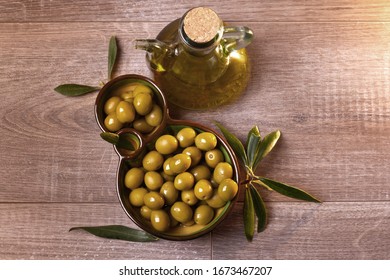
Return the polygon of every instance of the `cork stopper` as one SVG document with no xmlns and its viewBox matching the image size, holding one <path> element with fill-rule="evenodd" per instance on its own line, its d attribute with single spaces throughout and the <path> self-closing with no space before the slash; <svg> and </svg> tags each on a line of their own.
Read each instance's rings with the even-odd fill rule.
<svg viewBox="0 0 390 280">
<path fill-rule="evenodd" d="M 203 7 L 199 7 L 190 10 L 185 16 L 183 22 L 183 29 L 187 37 L 192 41 L 198 44 L 203 44 L 212 41 L 216 36 L 222 24 L 220 19 L 216 13 L 212 10 L 208 8 Z"/>
</svg>

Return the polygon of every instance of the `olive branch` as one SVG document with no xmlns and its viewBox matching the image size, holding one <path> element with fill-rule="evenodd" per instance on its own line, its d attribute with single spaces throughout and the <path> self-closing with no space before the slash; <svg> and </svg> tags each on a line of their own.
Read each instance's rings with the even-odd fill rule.
<svg viewBox="0 0 390 280">
<path fill-rule="evenodd" d="M 263 187 L 271 191 L 275 191 L 281 194 L 293 198 L 313 202 L 320 202 L 317 198 L 300 189 L 283 183 L 259 176 L 255 174 L 261 160 L 267 156 L 275 146 L 281 135 L 279 130 L 272 132 L 262 138 L 258 127 L 254 126 L 249 132 L 246 139 L 245 148 L 241 141 L 233 134 L 226 129 L 222 124 L 216 122 L 217 127 L 219 128 L 236 155 L 244 166 L 246 174 L 244 181 L 240 183 L 245 186 L 244 210 L 243 208 L 244 228 L 245 234 L 248 241 L 252 241 L 256 226 L 256 216 L 257 218 L 257 233 L 261 232 L 265 230 L 267 223 L 267 210 L 264 202 L 259 192 L 256 187 Z"/>
</svg>

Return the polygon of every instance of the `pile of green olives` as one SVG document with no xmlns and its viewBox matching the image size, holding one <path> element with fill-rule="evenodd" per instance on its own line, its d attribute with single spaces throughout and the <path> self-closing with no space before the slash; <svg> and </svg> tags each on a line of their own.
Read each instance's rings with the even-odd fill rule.
<svg viewBox="0 0 390 280">
<path fill-rule="evenodd" d="M 114 91 L 111 97 L 107 99 L 104 105 L 104 111 L 105 115 L 104 124 L 107 129 L 112 132 L 116 132 L 125 126 L 128 127 L 132 127 L 142 133 L 149 133 L 162 122 L 163 114 L 161 107 L 154 102 L 154 95 L 153 91 L 149 86 L 140 83 L 134 82 L 121 87 Z"/>
<path fill-rule="evenodd" d="M 237 195 L 238 189 L 238 183 L 233 179 L 234 173 L 231 164 L 226 161 L 224 154 L 218 147 L 217 137 L 212 132 L 197 132 L 191 127 L 183 127 L 176 133 L 162 135 L 154 142 L 154 147 L 148 150 L 142 160 L 142 166 L 130 168 L 125 174 L 124 185 L 130 190 L 129 199 L 131 205 L 138 208 L 141 216 L 152 224 L 154 229 L 161 232 L 165 232 L 177 226 L 206 225 L 212 221 L 217 210 L 225 205 Z"/>
</svg>

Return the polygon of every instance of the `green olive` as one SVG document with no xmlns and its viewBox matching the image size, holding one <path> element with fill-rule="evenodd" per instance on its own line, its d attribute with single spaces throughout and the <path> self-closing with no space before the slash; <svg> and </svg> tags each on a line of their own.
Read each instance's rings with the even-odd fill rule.
<svg viewBox="0 0 390 280">
<path fill-rule="evenodd" d="M 130 189 L 134 189 L 140 187 L 143 182 L 144 178 L 144 171 L 140 168 L 138 168 L 134 167 L 127 171 L 124 182 L 126 187 Z"/>
<path fill-rule="evenodd" d="M 181 224 L 184 226 L 187 227 L 194 225 L 195 223 L 193 219 L 190 220 Z"/>
<path fill-rule="evenodd" d="M 144 178 L 144 182 L 146 186 L 149 190 L 156 190 L 160 189 L 164 182 L 164 180 L 162 176 L 158 172 L 154 171 L 149 171 L 145 173 Z"/>
<path fill-rule="evenodd" d="M 120 97 L 124 100 L 128 102 L 133 103 L 134 97 L 134 96 L 133 92 L 125 92 L 121 94 Z"/>
<path fill-rule="evenodd" d="M 198 148 L 194 146 L 190 146 L 190 147 L 185 148 L 182 153 L 185 154 L 189 155 L 191 159 L 191 167 L 198 165 L 201 160 L 203 155 L 202 156 L 202 151 L 198 149 Z"/>
<path fill-rule="evenodd" d="M 191 158 L 190 156 L 186 154 L 180 153 L 181 154 L 176 154 L 176 155 L 172 157 L 172 159 L 169 164 L 170 165 L 170 169 L 176 174 L 178 174 L 186 171 L 191 165 Z"/>
<path fill-rule="evenodd" d="M 174 136 L 170 135 L 166 134 L 168 135 L 163 135 L 158 138 L 155 144 L 155 149 L 160 153 L 164 155 L 172 154 L 173 153 L 177 150 L 178 146 L 178 142 L 176 138 Z"/>
<path fill-rule="evenodd" d="M 212 133 L 208 132 L 202 132 L 195 137 L 195 144 L 199 149 L 203 151 L 207 151 L 211 150 L 215 148 L 217 144 L 217 140 L 216 136 Z"/>
<path fill-rule="evenodd" d="M 146 93 L 150 95 L 151 96 L 153 95 L 152 90 L 151 88 L 145 85 L 141 84 L 137 84 L 135 88 L 134 87 L 133 92 L 134 96 L 138 95 L 140 93 Z"/>
<path fill-rule="evenodd" d="M 181 193 L 181 200 L 187 204 L 191 206 L 195 205 L 198 201 L 198 198 L 195 196 L 194 189 L 190 189 L 188 190 L 183 190 Z"/>
<path fill-rule="evenodd" d="M 192 219 L 193 215 L 193 211 L 191 207 L 187 204 L 181 201 L 176 201 L 172 206 L 170 210 L 171 216 L 172 214 L 173 218 L 179 222 L 184 223 L 188 222 Z"/>
<path fill-rule="evenodd" d="M 218 163 L 213 172 L 213 177 L 216 183 L 220 184 L 223 180 L 228 178 L 232 178 L 233 174 L 233 169 L 231 165 L 229 163 L 225 162 L 220 162 L 222 163 Z"/>
<path fill-rule="evenodd" d="M 152 150 L 145 155 L 142 161 L 143 167 L 148 171 L 155 171 L 162 167 L 164 160 L 163 156 L 159 153 L 159 152 Z"/>
<path fill-rule="evenodd" d="M 210 199 L 213 194 L 213 189 L 211 184 L 210 181 L 203 179 L 202 179 L 195 184 L 194 189 L 195 196 L 200 200 L 205 200 Z"/>
<path fill-rule="evenodd" d="M 106 116 L 105 120 L 104 121 L 105 126 L 109 131 L 114 132 L 119 130 L 123 127 L 123 123 L 119 121 L 117 117 L 115 112 L 113 112 Z"/>
<path fill-rule="evenodd" d="M 168 175 L 171 176 L 175 175 L 175 171 L 174 173 L 171 169 L 170 161 L 171 163 L 172 157 L 170 157 L 166 159 L 163 164 L 163 172 Z"/>
<path fill-rule="evenodd" d="M 172 205 L 177 199 L 179 195 L 179 194 L 178 190 L 174 187 L 174 183 L 170 181 L 168 181 L 163 184 L 160 189 L 160 193 L 163 197 L 167 205 Z"/>
<path fill-rule="evenodd" d="M 145 119 L 148 124 L 152 126 L 157 126 L 161 124 L 163 118 L 163 114 L 161 109 L 159 105 L 154 104 L 151 111 L 145 116 Z"/>
<path fill-rule="evenodd" d="M 136 94 L 134 98 L 133 104 L 135 109 L 137 113 L 143 116 L 147 115 L 152 109 L 153 105 L 153 102 L 152 97 L 150 94 L 143 92 L 139 92 L 141 93 Z"/>
<path fill-rule="evenodd" d="M 107 115 L 112 113 L 116 111 L 117 104 L 118 105 L 122 100 L 120 97 L 116 96 L 112 96 L 105 102 L 104 107 L 104 111 Z"/>
<path fill-rule="evenodd" d="M 228 179 L 224 179 L 219 185 L 218 190 L 218 194 L 223 200 L 228 201 L 232 200 L 236 195 L 238 192 L 238 184 L 233 180 L 229 178 Z"/>
<path fill-rule="evenodd" d="M 214 188 L 218 188 L 219 186 L 219 185 L 212 176 L 210 180 L 210 181 L 213 187 Z"/>
<path fill-rule="evenodd" d="M 187 127 L 182 129 L 177 133 L 176 138 L 178 139 L 180 146 L 180 147 L 185 148 L 190 146 L 194 144 L 196 133 L 194 129 L 189 127 Z"/>
<path fill-rule="evenodd" d="M 220 149 L 214 149 L 213 150 L 207 151 L 205 154 L 205 160 L 208 166 L 212 168 L 215 168 L 217 164 L 224 161 L 224 156 Z"/>
<path fill-rule="evenodd" d="M 138 83 L 128 83 L 130 84 L 126 84 L 116 89 L 113 94 L 119 96 L 121 96 L 123 99 L 122 95 L 126 93 L 133 93 L 134 89 L 140 84 Z"/>
<path fill-rule="evenodd" d="M 134 106 L 130 103 L 126 101 L 120 101 L 116 108 L 116 115 L 119 121 L 123 123 L 129 123 L 134 121 L 136 113 L 135 112 Z"/>
<path fill-rule="evenodd" d="M 142 217 L 148 220 L 150 220 L 151 216 L 151 214 L 152 210 L 146 206 L 144 204 L 140 209 L 140 213 Z"/>
<path fill-rule="evenodd" d="M 144 118 L 139 118 L 133 122 L 133 128 L 138 131 L 142 133 L 151 133 L 149 132 L 153 131 L 154 127 L 149 125 Z"/>
<path fill-rule="evenodd" d="M 153 191 L 151 191 L 144 195 L 143 202 L 144 200 L 144 204 L 152 210 L 156 210 L 160 209 L 164 206 L 165 202 L 163 197 L 162 197 L 160 193 Z"/>
<path fill-rule="evenodd" d="M 168 181 L 173 182 L 175 178 L 175 176 L 166 174 L 166 173 L 162 171 L 161 173 L 160 171 L 160 174 L 163 178 L 166 183 Z"/>
<path fill-rule="evenodd" d="M 193 174 L 194 177 L 196 182 L 203 179 L 210 180 L 211 176 L 211 172 L 209 168 L 210 167 L 208 167 L 204 165 L 198 165 L 190 170 L 190 173 Z"/>
<path fill-rule="evenodd" d="M 223 207 L 226 203 L 218 194 L 218 192 L 216 188 L 213 193 L 212 197 L 205 201 L 211 207 L 215 209 Z"/>
<path fill-rule="evenodd" d="M 133 206 L 140 207 L 144 205 L 144 196 L 148 193 L 147 189 L 143 188 L 136 188 L 130 192 L 129 198 L 130 202 Z"/>
<path fill-rule="evenodd" d="M 153 227 L 155 229 L 158 231 L 163 232 L 167 231 L 170 227 L 171 221 L 169 215 L 163 210 L 153 210 L 151 213 L 151 215 L 150 220 Z"/>
<path fill-rule="evenodd" d="M 175 218 L 174 219 L 170 211 L 170 208 L 168 208 L 168 213 L 170 220 L 170 226 L 173 227 L 177 226 L 179 223 Z"/>
<path fill-rule="evenodd" d="M 174 184 L 174 185 L 176 189 L 181 191 L 191 189 L 194 185 L 195 180 L 193 175 L 191 173 L 187 172 L 184 172 L 179 174 L 175 177 Z"/>
<path fill-rule="evenodd" d="M 207 224 L 213 219 L 214 215 L 214 209 L 208 205 L 200 205 L 195 209 L 194 216 L 194 220 L 196 224 L 205 225 Z"/>
</svg>

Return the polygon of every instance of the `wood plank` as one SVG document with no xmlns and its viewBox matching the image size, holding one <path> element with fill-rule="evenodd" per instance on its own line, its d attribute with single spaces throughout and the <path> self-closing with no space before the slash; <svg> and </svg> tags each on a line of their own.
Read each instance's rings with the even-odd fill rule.
<svg viewBox="0 0 390 280">
<path fill-rule="evenodd" d="M 22 204 L 0 204 L 0 221 L 1 225 L 0 236 L 1 241 L 0 260 L 12 259 L 16 260 L 25 259 L 63 259 L 77 259 L 82 260 L 93 259 L 97 260 L 112 259 L 126 259 L 130 260 L 151 259 L 211 259 L 210 234 L 191 241 L 179 242 L 160 240 L 156 242 L 140 243 L 106 239 L 97 237 L 82 231 L 67 232 L 71 227 L 119 224 L 137 228 L 124 213 L 118 204 L 69 204 L 56 203 L 46 204 L 38 203 L 32 204 L 24 203 Z"/>
<path fill-rule="evenodd" d="M 388 231 L 390 224 L 390 202 L 357 202 L 312 204 L 308 203 L 289 203 L 269 202 L 268 206 L 269 214 L 269 223 L 265 231 L 256 235 L 251 243 L 247 242 L 244 235 L 241 213 L 241 207 L 237 207 L 232 216 L 213 232 L 213 259 L 223 260 L 228 259 L 274 259 L 278 260 L 293 259 L 313 260 L 335 259 L 362 260 L 385 259 L 390 259 L 390 242 Z"/>
<path fill-rule="evenodd" d="M 0 235 L 2 242 L 0 253 L 0 259 L 207 259 L 211 258 L 216 259 L 389 259 L 390 243 L 388 235 L 389 220 L 389 202 L 361 203 L 350 202 L 317 204 L 305 203 L 268 202 L 269 222 L 266 232 L 256 235 L 252 243 L 248 243 L 244 237 L 241 213 L 242 204 L 238 204 L 228 218 L 212 234 L 212 250 L 210 246 L 210 235 L 186 242 L 174 242 L 162 240 L 151 243 L 133 243 L 99 238 L 80 231 L 68 232 L 69 228 L 74 226 L 93 225 L 122 224 L 135 228 L 117 204 L 78 204 L 46 203 L 0 204 L 0 221 L 3 226 Z"/>
<path fill-rule="evenodd" d="M 227 21 L 259 21 L 263 22 L 276 21 L 388 21 L 390 17 L 389 9 L 390 3 L 385 0 L 375 0 L 371 1 L 363 0 L 354 1 L 350 0 L 339 1 L 333 0 L 319 0 L 315 1 L 295 0 L 288 0 L 274 1 L 270 0 L 254 1 L 233 1 L 225 2 L 222 6 L 220 1 L 210 0 L 198 0 L 195 5 L 190 2 L 186 3 L 171 0 L 151 1 L 116 1 L 112 0 L 104 1 L 100 0 L 96 1 L 67 1 L 55 0 L 47 1 L 35 0 L 31 1 L 19 0 L 10 1 L 6 0 L 0 0 L 1 15 L 0 22 L 22 22 L 95 21 L 109 21 L 113 22 L 124 21 L 171 21 L 181 16 L 189 9 L 195 6 L 207 6 L 217 11 L 221 18 Z"/>
<path fill-rule="evenodd" d="M 325 201 L 346 201 L 389 200 L 388 184 L 390 177 L 388 161 L 390 148 L 389 39 L 389 23 L 256 23 L 250 24 L 257 36 L 248 49 L 252 59 L 252 78 L 247 90 L 236 102 L 212 111 L 196 112 L 172 109 L 173 118 L 194 120 L 213 127 L 212 120 L 220 120 L 243 140 L 251 126 L 257 124 L 264 133 L 281 128 L 283 135 L 281 142 L 257 172 L 266 176 L 299 186 Z M 0 73 L 1 96 L 0 113 L 0 153 L 2 157 L 0 172 L 1 181 L 0 198 L 1 202 L 117 202 L 115 191 L 115 174 L 118 158 L 111 146 L 102 141 L 93 114 L 94 94 L 76 98 L 67 98 L 53 92 L 53 88 L 62 83 L 73 82 L 95 85 L 106 76 L 107 43 L 112 33 L 118 36 L 122 55 L 116 74 L 133 73 L 151 75 L 145 65 L 143 52 L 132 49 L 131 41 L 136 38 L 154 37 L 165 23 L 104 23 L 64 23 L 0 24 Z M 266 201 L 285 201 L 283 197 L 264 192 Z"/>
</svg>

